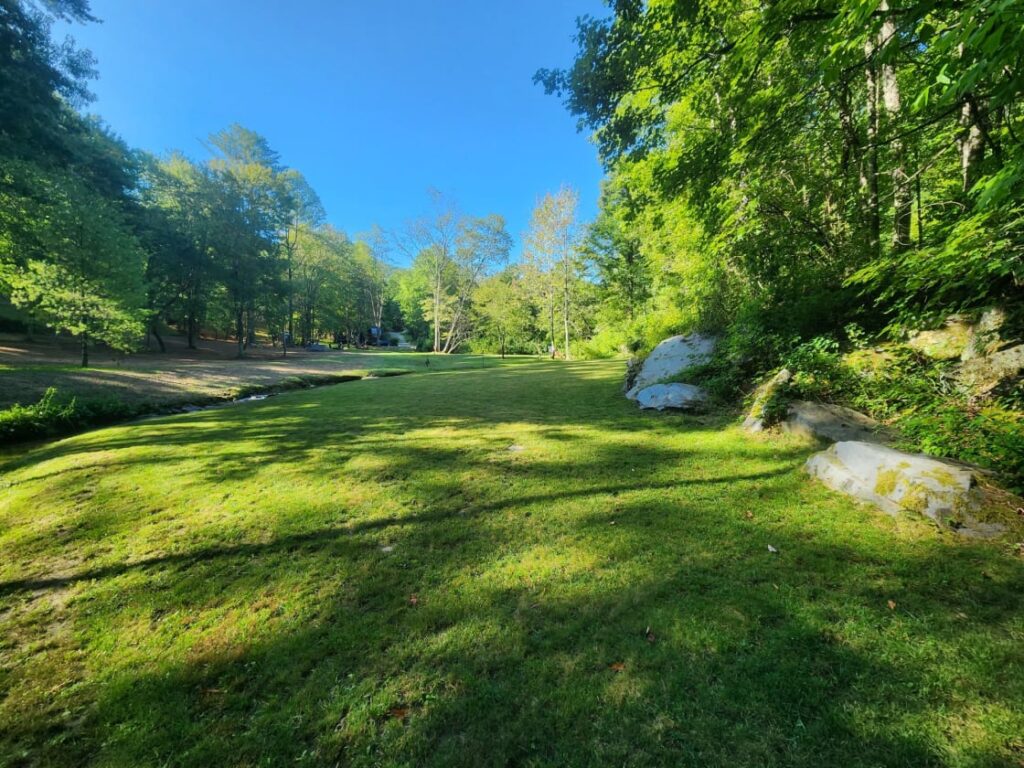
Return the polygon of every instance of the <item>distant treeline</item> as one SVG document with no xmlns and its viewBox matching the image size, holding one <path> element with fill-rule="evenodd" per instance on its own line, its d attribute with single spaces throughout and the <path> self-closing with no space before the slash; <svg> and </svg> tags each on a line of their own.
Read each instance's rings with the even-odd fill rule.
<svg viewBox="0 0 1024 768">
<path fill-rule="evenodd" d="M 388 270 L 372 236 L 356 243 L 326 224 L 318 197 L 298 171 L 285 167 L 263 137 L 236 124 L 208 138 L 209 159 L 197 163 L 177 153 L 164 160 L 130 149 L 97 120 L 83 116 L 77 108 L 88 102 L 87 79 L 94 74 L 91 55 L 52 41 L 48 30 L 54 18 L 92 22 L 86 0 L 49 0 L 45 3 L 9 2 L 0 3 L 0 162 L 0 277 L 10 303 L 20 310 L 26 325 L 41 324 L 81 339 L 83 365 L 92 340 L 130 351 L 149 333 L 161 343 L 161 328 L 172 323 L 185 334 L 191 347 L 203 327 L 234 336 L 241 355 L 260 329 L 276 341 L 289 337 L 304 344 L 325 331 L 355 339 L 383 321 Z"/>
</svg>

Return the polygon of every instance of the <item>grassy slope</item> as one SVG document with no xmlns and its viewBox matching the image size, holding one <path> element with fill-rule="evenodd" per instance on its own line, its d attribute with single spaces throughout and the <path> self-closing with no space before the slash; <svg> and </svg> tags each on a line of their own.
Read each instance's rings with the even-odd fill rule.
<svg viewBox="0 0 1024 768">
<path fill-rule="evenodd" d="M 669 765 L 1016 766 L 1024 756 L 1024 562 L 994 545 L 963 542 L 914 520 L 896 520 L 854 505 L 804 480 L 798 469 L 808 449 L 797 443 L 757 441 L 712 420 L 639 413 L 619 395 L 621 363 L 533 364 L 358 382 L 282 396 L 265 402 L 98 431 L 34 450 L 8 469 L 0 496 L 0 763 L 63 765 Z"/>
<path fill-rule="evenodd" d="M 493 358 L 469 355 L 441 356 L 379 350 L 344 352 L 333 350 L 319 353 L 297 352 L 285 358 L 262 350 L 260 355 L 242 359 L 208 358 L 188 359 L 178 355 L 147 354 L 126 358 L 123 365 L 99 364 L 84 369 L 76 365 L 52 362 L 0 362 L 0 409 L 19 403 L 25 405 L 37 402 L 48 387 L 55 387 L 61 397 L 75 396 L 84 401 L 114 399 L 131 406 L 153 406 L 185 403 L 212 398 L 229 398 L 249 389 L 273 386 L 293 376 L 314 378 L 352 374 L 362 375 L 380 369 L 425 371 L 428 358 L 431 371 L 482 367 L 493 364 Z"/>
</svg>

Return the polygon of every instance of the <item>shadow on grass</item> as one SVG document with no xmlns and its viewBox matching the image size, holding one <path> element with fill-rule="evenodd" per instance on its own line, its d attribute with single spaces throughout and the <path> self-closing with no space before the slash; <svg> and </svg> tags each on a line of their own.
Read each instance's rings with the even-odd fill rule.
<svg viewBox="0 0 1024 768">
<path fill-rule="evenodd" d="M 673 570 L 652 569 L 643 579 L 609 588 L 580 584 L 552 595 L 538 585 L 444 589 L 438 578 L 478 565 L 494 552 L 474 541 L 427 566 L 383 565 L 374 546 L 339 545 L 337 538 L 314 544 L 283 541 L 272 566 L 322 554 L 305 567 L 326 570 L 329 557 L 355 558 L 367 571 L 358 583 L 334 581 L 308 622 L 263 642 L 212 642 L 194 652 L 189 663 L 146 673 L 126 673 L 101 694 L 95 723 L 102 733 L 117 733 L 118 724 L 133 724 L 130 732 L 107 742 L 107 758 L 133 763 L 152 755 L 176 756 L 182 764 L 285 762 L 434 765 L 593 764 L 714 765 L 946 765 L 948 756 L 932 735 L 933 719 L 958 708 L 962 686 L 945 680 L 939 659 L 862 647 L 864 631 L 961 649 L 978 630 L 1010 632 L 1020 593 L 974 585 L 940 596 L 931 581 L 973 565 L 970 555 L 938 555 L 899 562 L 900 598 L 916 614 L 913 622 L 888 610 L 881 594 L 837 586 L 862 578 L 856 565 L 832 571 L 839 595 L 812 588 L 819 574 L 809 565 L 823 560 L 845 563 L 855 551 L 775 538 L 791 564 L 776 566 L 767 554 L 742 559 L 707 557 L 682 562 Z M 442 519 L 408 531 L 397 546 L 414 552 L 452 539 Z M 1022 693 L 1019 679 L 983 681 L 985 706 L 1012 710 Z M 1004 745 L 982 744 L 970 764 L 1011 765 Z M 636 559 L 643 547 L 663 547 L 663 531 L 653 530 L 626 550 Z M 268 575 L 255 563 L 232 575 L 244 583 Z M 980 606 L 1000 606 L 971 620 L 955 617 Z M 1000 663 L 1012 662 L 1013 650 L 1004 646 Z M 851 609 L 862 629 L 849 630 Z"/>
<path fill-rule="evenodd" d="M 952 543 L 932 534 L 912 540 L 872 526 L 873 515 L 808 487 L 797 471 L 807 449 L 724 441 L 718 424 L 639 414 L 617 392 L 618 382 L 598 365 L 576 364 L 559 371 L 469 372 L 359 384 L 289 396 L 267 403 L 100 432 L 44 448 L 25 461 L 17 483 L 63 498 L 77 492 L 85 472 L 124 473 L 162 461 L 180 486 L 223 490 L 314 475 L 385 494 L 398 511 L 338 507 L 244 530 L 242 542 L 191 541 L 185 549 L 118 562 L 99 560 L 64 574 L 27 576 L 0 584 L 0 596 L 10 601 L 71 587 L 72 623 L 91 659 L 76 684 L 85 703 L 77 721 L 54 712 L 29 712 L 0 726 L 0 737 L 42 765 L 508 765 L 877 766 L 1014 765 L 1018 757 L 1024 665 L 1019 653 L 1024 567 L 987 545 Z M 145 515 L 112 516 L 98 504 L 82 504 L 90 538 L 128 536 Z M 51 460 L 70 464 L 34 475 L 30 466 Z M 67 537 L 64 547 L 89 545 L 85 535 Z M 295 475 L 266 474 L 290 466 Z"/>
</svg>

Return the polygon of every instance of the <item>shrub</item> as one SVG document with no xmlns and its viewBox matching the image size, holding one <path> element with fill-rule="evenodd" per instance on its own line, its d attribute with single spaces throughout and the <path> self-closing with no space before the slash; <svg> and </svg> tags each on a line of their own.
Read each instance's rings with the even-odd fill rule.
<svg viewBox="0 0 1024 768">
<path fill-rule="evenodd" d="M 37 403 L 25 406 L 16 404 L 0 412 L 0 441 L 13 442 L 66 434 L 87 426 L 108 423 L 134 415 L 133 409 L 114 399 L 93 400 L 84 402 L 73 397 L 63 402 L 59 397 L 56 389 L 50 387 Z"/>
<path fill-rule="evenodd" d="M 22 440 L 37 436 L 43 436 L 71 420 L 74 415 L 76 402 L 73 398 L 69 403 L 62 404 L 57 401 L 57 391 L 51 386 L 37 403 L 25 406 L 16 404 L 5 410 L 0 412 L 0 439 L 7 441 Z"/>
</svg>

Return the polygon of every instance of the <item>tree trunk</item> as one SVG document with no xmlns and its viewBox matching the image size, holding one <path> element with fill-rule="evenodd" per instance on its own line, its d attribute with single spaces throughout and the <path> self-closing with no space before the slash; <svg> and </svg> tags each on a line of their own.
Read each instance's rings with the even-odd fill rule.
<svg viewBox="0 0 1024 768">
<path fill-rule="evenodd" d="M 869 237 L 869 250 L 872 258 L 877 259 L 880 255 L 880 228 L 878 166 L 878 87 L 874 57 L 876 49 L 874 42 L 870 40 L 865 45 L 865 53 L 867 61 L 866 71 L 866 90 L 868 113 L 867 135 L 868 145 L 865 160 L 866 166 L 862 174 L 861 183 L 867 195 L 867 210 Z"/>
<path fill-rule="evenodd" d="M 289 253 L 287 273 L 288 281 L 288 321 L 287 323 L 288 343 L 292 343 L 294 338 L 294 330 L 293 326 L 294 308 L 293 280 L 292 265 L 291 250 L 289 247 Z"/>
<path fill-rule="evenodd" d="M 556 350 L 554 342 L 554 329 L 555 325 L 554 320 L 554 301 L 552 296 L 549 302 L 549 330 L 550 348 L 551 359 L 555 359 L 556 355 Z"/>
<path fill-rule="evenodd" d="M 440 288 L 435 285 L 434 298 L 434 337 L 433 350 L 435 353 L 440 351 L 441 341 L 440 318 Z"/>
<path fill-rule="evenodd" d="M 161 353 L 166 353 L 167 349 L 165 344 L 158 330 L 156 323 L 151 324 L 151 331 L 153 335 L 156 339 Z"/>
<path fill-rule="evenodd" d="M 81 367 L 88 367 L 89 363 L 88 338 L 88 333 L 83 333 L 81 339 Z"/>
<path fill-rule="evenodd" d="M 921 175 L 918 171 L 915 181 L 918 239 L 918 248 L 923 248 L 924 236 L 923 211 L 922 208 L 922 194 Z"/>
<path fill-rule="evenodd" d="M 964 101 L 961 112 L 961 124 L 963 128 L 963 133 L 959 141 L 960 147 L 962 180 L 964 193 L 969 192 L 975 184 L 979 175 L 979 168 L 985 153 L 984 135 L 981 125 L 979 112 L 976 100 L 969 94 Z"/>
<path fill-rule="evenodd" d="M 243 309 L 239 306 L 236 311 L 236 334 L 238 350 L 237 357 L 244 357 L 244 352 L 245 348 L 244 343 L 245 339 L 244 318 Z"/>
<path fill-rule="evenodd" d="M 912 191 L 905 165 L 906 161 L 904 143 L 901 138 L 894 138 L 890 144 L 893 161 L 892 173 L 894 212 L 892 242 L 894 250 L 898 252 L 905 250 L 912 245 L 910 235 L 912 212 Z M 890 59 L 881 63 L 881 79 L 882 101 L 885 111 L 885 122 L 888 131 L 898 136 L 900 111 L 900 96 L 894 60 Z M 878 50 L 883 50 L 896 43 L 896 29 L 890 14 L 884 19 L 880 32 Z M 887 0 L 882 0 L 879 9 L 884 12 L 889 10 Z"/>
<path fill-rule="evenodd" d="M 563 305 L 564 319 L 564 360 L 570 360 L 570 339 L 569 310 L 568 301 L 567 298 Z"/>
<path fill-rule="evenodd" d="M 568 244 L 564 245 L 565 251 L 563 254 L 563 285 L 562 298 L 564 341 L 564 359 L 568 361 L 571 357 L 570 352 L 570 326 L 569 315 L 571 302 L 570 289 L 570 266 L 568 248 Z"/>
<path fill-rule="evenodd" d="M 249 307 L 246 313 L 246 348 L 254 346 L 255 340 L 255 314 L 253 308 Z"/>
</svg>

